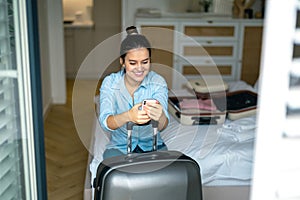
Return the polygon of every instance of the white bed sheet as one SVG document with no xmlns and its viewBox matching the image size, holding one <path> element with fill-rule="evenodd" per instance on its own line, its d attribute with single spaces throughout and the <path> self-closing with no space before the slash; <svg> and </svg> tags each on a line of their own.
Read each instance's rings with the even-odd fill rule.
<svg viewBox="0 0 300 200">
<path fill-rule="evenodd" d="M 170 150 L 178 150 L 196 160 L 200 166 L 202 179 L 203 184 L 208 186 L 227 185 L 249 185 L 251 181 L 252 176 L 253 152 L 253 148 L 256 128 L 254 123 L 251 129 L 240 131 L 241 132 L 223 126 L 225 125 L 238 124 L 237 122 L 250 121 L 255 123 L 256 119 L 256 116 L 241 119 L 234 121 L 226 120 L 223 125 L 209 125 L 194 126 L 180 125 L 171 115 L 170 120 L 170 124 L 166 130 L 162 133 L 162 137 Z"/>
<path fill-rule="evenodd" d="M 181 125 L 170 113 L 170 122 L 168 126 L 161 134 L 162 137 L 167 145 L 169 150 L 177 150 L 191 157 L 197 161 L 201 169 L 202 182 L 204 186 L 217 186 L 250 185 L 252 177 L 253 156 L 253 152 L 256 129 L 256 116 L 253 116 L 233 121 L 226 119 L 225 123 L 220 125 L 203 125 L 195 126 Z M 91 180 L 91 184 L 96 174 L 97 167 L 103 159 L 102 155 L 109 138 L 107 134 L 103 132 L 99 126 L 95 126 L 95 136 L 93 144 L 92 160 L 90 164 Z M 241 81 L 229 83 L 229 91 L 242 90 L 250 90 L 256 92 L 251 86 Z"/>
</svg>

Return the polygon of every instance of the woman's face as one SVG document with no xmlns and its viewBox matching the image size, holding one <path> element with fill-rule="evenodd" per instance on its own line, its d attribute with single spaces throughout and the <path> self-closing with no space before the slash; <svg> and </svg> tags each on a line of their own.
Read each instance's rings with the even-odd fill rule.
<svg viewBox="0 0 300 200">
<path fill-rule="evenodd" d="M 127 80 L 128 81 L 133 84 L 140 83 L 141 83 L 150 70 L 150 61 L 149 52 L 147 48 L 136 48 L 138 49 L 133 49 L 127 52 L 126 56 L 125 57 L 124 63 L 122 63 L 122 59 L 120 57 L 120 60 L 121 64 L 125 65 L 126 73 L 125 75 Z"/>
</svg>

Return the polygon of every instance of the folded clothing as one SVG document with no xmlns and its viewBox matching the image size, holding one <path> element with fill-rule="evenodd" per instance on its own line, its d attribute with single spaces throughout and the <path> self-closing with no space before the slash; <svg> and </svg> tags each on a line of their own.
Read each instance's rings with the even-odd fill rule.
<svg viewBox="0 0 300 200">
<path fill-rule="evenodd" d="M 239 120 L 232 121 L 228 123 L 224 123 L 223 126 L 224 128 L 232 130 L 234 132 L 241 132 L 253 129 L 257 128 L 256 127 L 256 116 L 251 116 L 253 117 L 249 117 L 238 119 Z"/>
<path fill-rule="evenodd" d="M 249 140 L 254 139 L 255 135 L 255 129 L 248 130 L 243 132 L 236 132 L 229 129 L 223 128 L 224 127 L 220 128 L 217 131 L 220 136 L 227 139 L 239 142 L 244 142 Z"/>
<path fill-rule="evenodd" d="M 211 99 L 204 99 L 206 100 L 198 99 L 183 99 L 180 103 L 180 108 L 183 109 L 197 109 L 206 110 L 215 111 L 217 109 L 214 103 Z"/>
<path fill-rule="evenodd" d="M 248 118 L 244 118 L 233 121 L 230 121 L 223 124 L 221 128 L 219 128 L 217 132 L 218 132 L 219 135 L 229 139 L 232 139 L 239 142 L 243 142 L 252 139 L 254 139 L 256 130 L 256 117 L 246 117 Z"/>
</svg>

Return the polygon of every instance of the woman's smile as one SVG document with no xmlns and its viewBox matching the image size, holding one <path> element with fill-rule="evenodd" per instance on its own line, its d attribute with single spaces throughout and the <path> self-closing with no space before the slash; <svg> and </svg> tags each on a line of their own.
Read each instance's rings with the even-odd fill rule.
<svg viewBox="0 0 300 200">
<path fill-rule="evenodd" d="M 137 71 L 139 72 L 135 72 L 135 75 L 139 77 L 143 76 L 144 72 L 145 71 Z"/>
</svg>

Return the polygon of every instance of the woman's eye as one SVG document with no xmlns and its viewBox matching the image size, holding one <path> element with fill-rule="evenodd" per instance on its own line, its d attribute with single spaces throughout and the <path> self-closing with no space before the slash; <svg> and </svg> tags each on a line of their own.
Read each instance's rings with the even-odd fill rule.
<svg viewBox="0 0 300 200">
<path fill-rule="evenodd" d="M 149 63 L 149 60 L 145 60 L 147 61 L 142 61 L 141 64 L 144 65 Z M 130 65 L 134 66 L 138 64 L 137 62 L 129 62 Z"/>
</svg>

